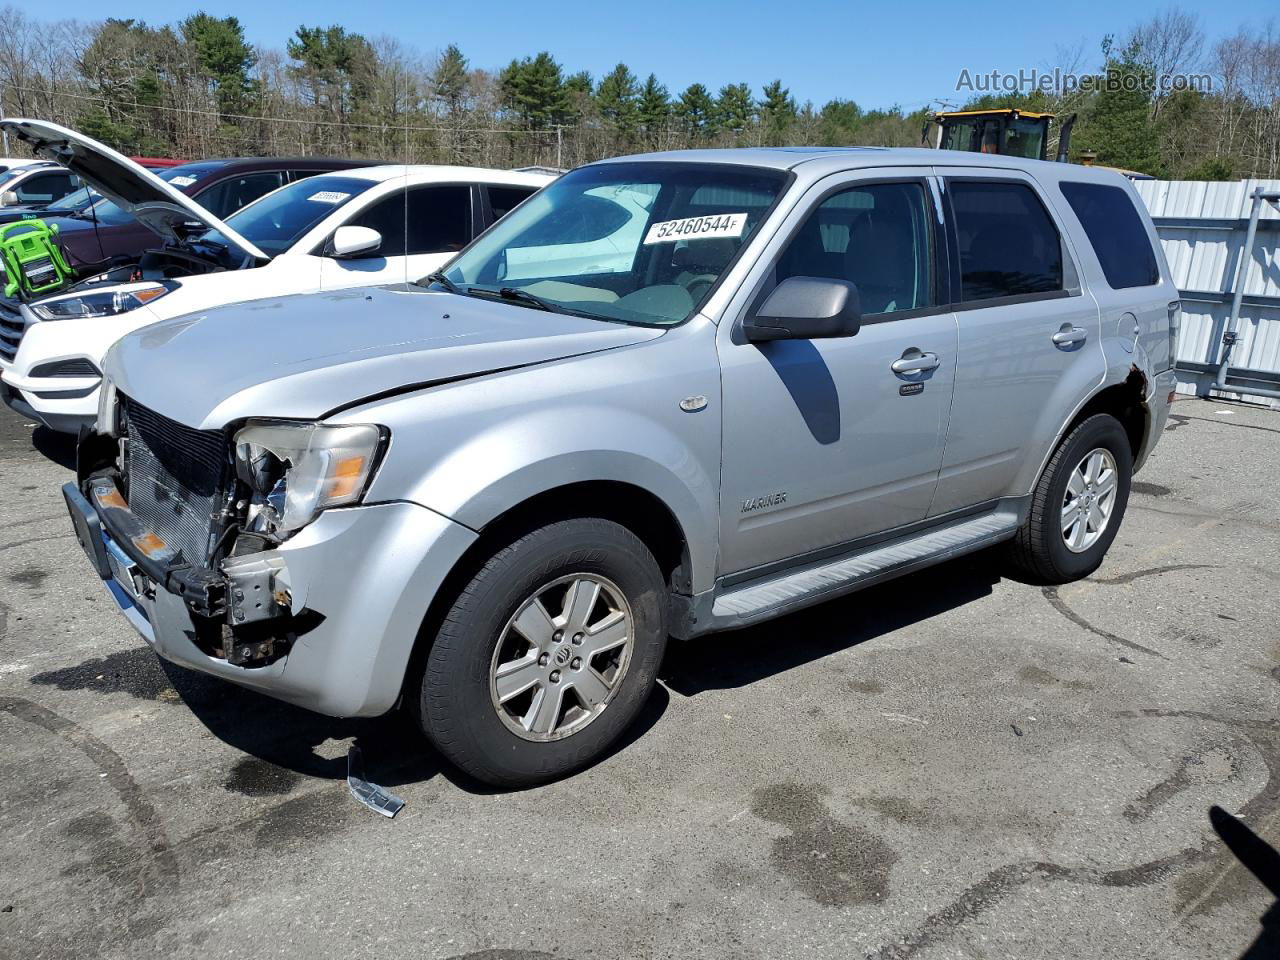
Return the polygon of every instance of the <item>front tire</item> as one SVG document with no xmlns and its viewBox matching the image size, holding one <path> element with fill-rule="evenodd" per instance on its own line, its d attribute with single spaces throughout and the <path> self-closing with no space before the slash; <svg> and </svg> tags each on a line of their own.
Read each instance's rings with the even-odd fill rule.
<svg viewBox="0 0 1280 960">
<path fill-rule="evenodd" d="M 584 518 L 558 522 L 536 530 L 497 551 L 462 590 L 441 625 L 427 657 L 417 711 L 424 732 L 438 750 L 461 770 L 500 788 L 528 786 L 558 778 L 599 759 L 640 712 L 653 687 L 667 639 L 665 581 L 649 549 L 628 529 L 607 520 Z"/>
<path fill-rule="evenodd" d="M 1062 441 L 1045 468 L 1033 492 L 1030 514 L 1011 544 L 1011 558 L 1018 568 L 1040 582 L 1057 585 L 1086 577 L 1099 567 L 1116 535 L 1127 504 L 1132 474 L 1132 453 L 1127 433 L 1117 419 L 1105 413 L 1086 418 Z"/>
</svg>

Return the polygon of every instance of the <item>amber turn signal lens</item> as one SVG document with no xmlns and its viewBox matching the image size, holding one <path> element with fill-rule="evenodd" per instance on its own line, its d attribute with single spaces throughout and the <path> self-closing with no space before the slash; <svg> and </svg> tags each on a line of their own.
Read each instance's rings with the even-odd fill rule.
<svg viewBox="0 0 1280 960">
<path fill-rule="evenodd" d="M 366 459 L 362 456 L 349 456 L 337 460 L 332 469 L 327 499 L 334 500 L 339 500 L 355 496 L 359 491 L 359 485 L 363 476 Z"/>
<path fill-rule="evenodd" d="M 164 295 L 169 292 L 165 287 L 159 286 L 154 286 L 130 291 L 133 298 L 141 303 L 145 303 Z"/>
</svg>

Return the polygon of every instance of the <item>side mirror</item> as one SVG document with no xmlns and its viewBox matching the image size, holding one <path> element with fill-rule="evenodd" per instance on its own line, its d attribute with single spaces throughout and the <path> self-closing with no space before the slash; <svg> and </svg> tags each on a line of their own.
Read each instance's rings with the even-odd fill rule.
<svg viewBox="0 0 1280 960">
<path fill-rule="evenodd" d="M 859 331 L 861 323 L 860 296 L 854 283 L 845 280 L 797 276 L 788 278 L 778 285 L 766 299 L 755 315 L 747 319 L 743 328 L 748 341 L 755 342 L 785 339 L 815 339 L 853 336 Z"/>
<path fill-rule="evenodd" d="M 379 232 L 371 228 L 360 226 L 347 225 L 337 228 L 329 245 L 329 253 L 332 257 L 349 259 L 373 253 L 381 246 L 382 238 Z"/>
<path fill-rule="evenodd" d="M 14 191 L 4 191 L 0 193 L 0 205 L 11 205 L 19 203 L 19 199 L 18 194 Z"/>
</svg>

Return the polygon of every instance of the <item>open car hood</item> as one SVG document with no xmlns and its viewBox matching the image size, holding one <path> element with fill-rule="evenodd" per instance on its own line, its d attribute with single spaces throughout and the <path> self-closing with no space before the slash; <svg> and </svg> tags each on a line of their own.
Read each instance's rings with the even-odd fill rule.
<svg viewBox="0 0 1280 960">
<path fill-rule="evenodd" d="M 0 128 L 29 144 L 38 156 L 63 164 L 84 182 L 115 203 L 165 240 L 181 241 L 184 233 L 193 232 L 182 227 L 193 222 L 218 231 L 243 254 L 261 260 L 270 260 L 268 255 L 193 200 L 139 165 L 97 141 L 71 130 L 49 122 L 18 118 L 0 118 Z"/>
</svg>

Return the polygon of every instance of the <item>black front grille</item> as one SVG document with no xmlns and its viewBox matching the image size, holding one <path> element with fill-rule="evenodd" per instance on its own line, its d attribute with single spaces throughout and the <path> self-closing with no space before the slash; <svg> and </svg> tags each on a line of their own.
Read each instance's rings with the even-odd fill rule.
<svg viewBox="0 0 1280 960">
<path fill-rule="evenodd" d="M 0 296 L 0 358 L 13 363 L 25 329 L 25 322 L 17 302 L 9 298 Z"/>
<path fill-rule="evenodd" d="M 68 378 L 95 377 L 100 376 L 100 371 L 91 361 L 85 358 L 76 358 L 39 364 L 30 370 L 31 377 Z"/>
<path fill-rule="evenodd" d="M 229 448 L 225 436 L 220 431 L 202 431 L 185 426 L 122 396 L 121 401 L 125 429 L 127 497 L 130 509 L 168 545 L 180 551 L 185 561 L 204 565 L 221 530 L 215 518 L 221 514 L 230 481 Z"/>
</svg>

